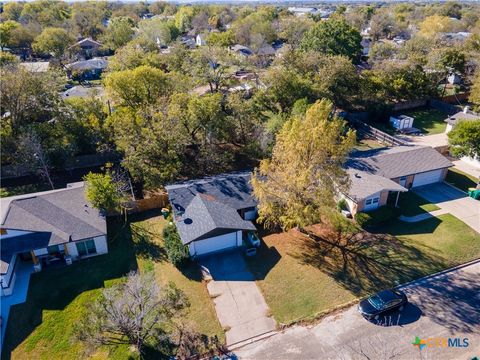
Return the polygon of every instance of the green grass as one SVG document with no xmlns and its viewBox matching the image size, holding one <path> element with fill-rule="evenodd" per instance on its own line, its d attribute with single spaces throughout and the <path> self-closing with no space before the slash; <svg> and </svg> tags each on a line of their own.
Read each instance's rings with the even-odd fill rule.
<svg viewBox="0 0 480 360">
<path fill-rule="evenodd" d="M 433 108 L 429 108 L 427 109 L 423 109 L 411 111 L 403 112 L 401 114 L 413 117 L 414 118 L 413 127 L 420 129 L 424 133 L 428 135 L 439 134 L 445 132 L 446 126 L 447 124 L 443 121 L 447 118 L 447 114 Z"/>
<path fill-rule="evenodd" d="M 216 335 L 223 341 L 224 336 L 205 285 L 201 280 L 198 268 L 192 265 L 181 272 L 167 261 L 164 249 L 161 244 L 161 230 L 165 222 L 161 217 L 157 216 L 147 220 L 143 219 L 134 220 L 124 227 L 119 223 L 109 222 L 109 253 L 74 263 L 73 265 L 60 268 L 49 268 L 32 275 L 26 303 L 14 306 L 11 310 L 2 358 L 35 359 L 77 359 L 86 357 L 84 345 L 74 339 L 73 332 L 74 325 L 84 314 L 85 306 L 99 296 L 103 287 L 112 285 L 131 270 L 149 271 L 154 270 L 158 281 L 162 284 L 172 281 L 180 288 L 185 291 L 191 303 L 186 318 L 198 331 L 211 336 Z M 97 359 L 125 359 L 132 356 L 127 346 L 121 346 L 100 348 L 93 356 Z M 160 358 L 161 354 L 153 352 L 151 358 Z"/>
<path fill-rule="evenodd" d="M 440 208 L 434 204 L 431 203 L 425 199 L 411 191 L 400 194 L 398 204 L 400 208 L 401 212 L 404 216 L 413 216 L 432 211 L 439 210 Z"/>
<path fill-rule="evenodd" d="M 365 233 L 349 241 L 331 244 L 336 235 L 317 226 L 314 231 L 317 235 L 314 241 L 294 231 L 263 236 L 264 243 L 256 257 L 247 260 L 250 268 L 257 278 L 257 282 L 275 319 L 280 323 L 287 324 L 298 321 L 311 319 L 362 296 L 434 273 L 455 265 L 480 257 L 480 244 L 477 234 L 465 224 L 451 215 L 447 214 L 417 223 L 405 223 L 397 220 L 381 228 L 376 229 L 375 233 Z"/>
<path fill-rule="evenodd" d="M 451 184 L 461 190 L 467 192 L 469 188 L 475 188 L 477 185 L 478 179 L 471 175 L 465 173 L 461 171 L 454 168 L 450 168 L 447 173 L 445 181 Z"/>
<path fill-rule="evenodd" d="M 391 224 L 387 227 L 383 227 L 383 231 L 395 236 L 399 239 L 407 242 L 416 247 L 419 251 L 434 254 L 442 259 L 447 268 L 476 259 L 480 257 L 480 239 L 479 234 L 451 214 L 445 214 L 434 218 L 415 223 L 404 223 L 400 221 Z"/>
<path fill-rule="evenodd" d="M 361 151 L 375 149 L 384 147 L 384 145 L 373 139 L 359 139 L 358 138 L 357 143 L 354 148 Z"/>
</svg>

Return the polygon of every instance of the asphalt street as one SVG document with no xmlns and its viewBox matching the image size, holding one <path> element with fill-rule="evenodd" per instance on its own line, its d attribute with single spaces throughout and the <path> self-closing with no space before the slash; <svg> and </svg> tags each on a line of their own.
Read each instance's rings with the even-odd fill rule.
<svg viewBox="0 0 480 360">
<path fill-rule="evenodd" d="M 339 359 L 343 360 L 356 359 L 382 360 L 386 359 L 425 360 L 470 360 L 477 356 L 480 360 L 480 262 L 431 278 L 418 281 L 402 288 L 407 293 L 410 303 L 401 313 L 396 312 L 384 317 L 377 322 L 369 322 L 359 314 L 355 305 L 342 312 L 325 318 L 318 324 L 310 327 L 294 326 L 279 334 L 235 350 L 236 355 L 243 359 Z M 417 337 L 427 344 L 421 348 L 412 344 Z"/>
</svg>

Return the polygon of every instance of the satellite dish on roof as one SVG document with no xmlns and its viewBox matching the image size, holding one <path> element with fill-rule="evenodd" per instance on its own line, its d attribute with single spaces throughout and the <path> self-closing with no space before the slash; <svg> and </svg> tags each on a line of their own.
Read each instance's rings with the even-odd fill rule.
<svg viewBox="0 0 480 360">
<path fill-rule="evenodd" d="M 184 221 L 185 224 L 188 225 L 192 224 L 193 222 L 194 221 L 190 218 L 186 218 Z"/>
</svg>

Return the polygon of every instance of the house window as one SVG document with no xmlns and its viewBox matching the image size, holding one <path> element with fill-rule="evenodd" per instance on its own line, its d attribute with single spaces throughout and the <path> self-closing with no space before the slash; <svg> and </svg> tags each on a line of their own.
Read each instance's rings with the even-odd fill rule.
<svg viewBox="0 0 480 360">
<path fill-rule="evenodd" d="M 47 247 L 48 254 L 50 254 L 63 253 L 64 251 L 63 245 L 61 248 L 59 245 L 52 245 Z"/>
<path fill-rule="evenodd" d="M 371 205 L 372 203 L 372 199 L 367 199 L 366 201 L 366 205 Z"/>
<path fill-rule="evenodd" d="M 404 176 L 400 178 L 400 181 L 404 181 L 408 178 L 405 176 Z"/>
<path fill-rule="evenodd" d="M 81 242 L 77 242 L 76 245 L 79 256 L 85 256 L 89 255 L 96 254 L 96 250 L 95 243 L 93 239 L 92 239 L 85 241 Z"/>
<path fill-rule="evenodd" d="M 379 198 L 374 198 L 373 201 L 374 204 L 379 202 Z"/>
</svg>

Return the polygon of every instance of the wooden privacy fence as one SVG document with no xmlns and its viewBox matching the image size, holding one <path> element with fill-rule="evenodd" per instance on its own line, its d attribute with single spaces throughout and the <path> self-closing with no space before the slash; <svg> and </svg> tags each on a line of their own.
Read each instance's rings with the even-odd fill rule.
<svg viewBox="0 0 480 360">
<path fill-rule="evenodd" d="M 148 197 L 141 199 L 135 200 L 128 202 L 127 209 L 128 207 L 128 213 L 132 214 L 134 213 L 138 213 L 154 209 L 160 209 L 168 206 L 169 204 L 168 196 L 166 192 L 156 192 L 156 193 L 148 195 Z"/>
<path fill-rule="evenodd" d="M 391 146 L 402 145 L 406 145 L 406 142 L 400 139 L 390 135 L 384 132 L 361 121 L 354 117 L 347 117 L 347 118 L 353 126 L 360 134 L 365 135 L 372 137 L 381 143 L 386 144 Z"/>
</svg>

